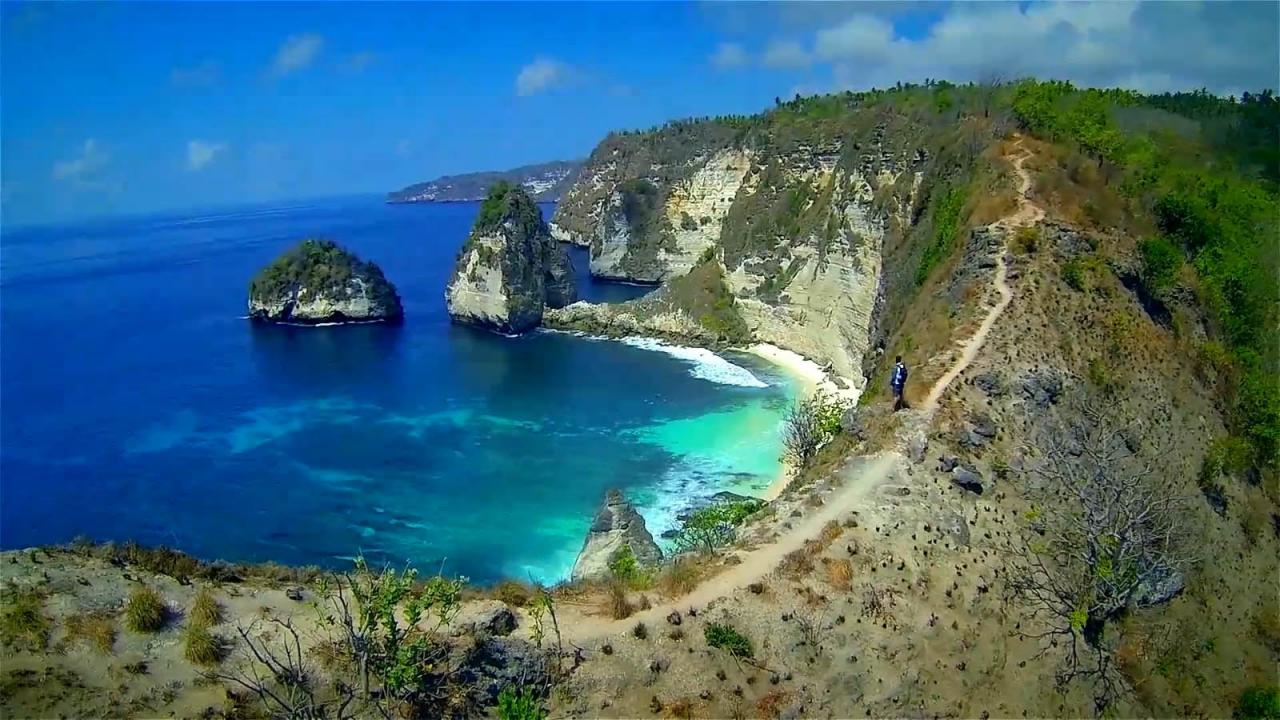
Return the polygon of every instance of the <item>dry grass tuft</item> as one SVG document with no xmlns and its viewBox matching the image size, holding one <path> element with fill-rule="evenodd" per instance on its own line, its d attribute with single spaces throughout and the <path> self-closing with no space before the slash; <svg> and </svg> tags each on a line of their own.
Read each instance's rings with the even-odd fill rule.
<svg viewBox="0 0 1280 720">
<path fill-rule="evenodd" d="M 492 593 L 495 598 L 513 607 L 525 607 L 534 595 L 533 589 L 527 584 L 511 580 L 507 580 L 500 583 L 493 588 Z"/>
<path fill-rule="evenodd" d="M 819 541 L 823 549 L 841 537 L 844 531 L 839 522 L 832 520 L 827 523 L 823 528 L 819 537 Z"/>
<path fill-rule="evenodd" d="M 849 560 L 842 558 L 837 559 L 830 559 L 824 560 L 824 564 L 826 572 L 826 580 L 828 584 L 837 589 L 843 590 L 847 590 L 851 589 L 852 572 L 852 566 Z"/>
<path fill-rule="evenodd" d="M 1260 641 L 1274 653 L 1280 656 L 1280 612 L 1273 603 L 1268 600 L 1261 603 L 1253 621 L 1253 628 Z"/>
<path fill-rule="evenodd" d="M 184 657 L 193 664 L 201 666 L 208 666 L 215 665 L 221 661 L 225 654 L 224 642 L 218 637 L 211 633 L 207 626 L 199 624 L 188 624 L 183 632 Z"/>
<path fill-rule="evenodd" d="M 671 718 L 677 718 L 683 720 L 689 720 L 695 717 L 695 703 L 690 699 L 686 697 L 682 697 L 671 700 L 663 705 L 663 709 L 664 717 Z"/>
<path fill-rule="evenodd" d="M 189 622 L 207 627 L 221 623 L 223 618 L 223 608 L 208 587 L 202 587 L 195 596 L 188 616 Z"/>
<path fill-rule="evenodd" d="M 167 619 L 168 611 L 159 593 L 151 587 L 144 585 L 139 585 L 131 594 L 125 606 L 125 625 L 134 632 L 147 633 L 156 632 L 163 628 Z"/>
<path fill-rule="evenodd" d="M 756 704 L 756 709 L 759 717 L 774 720 L 780 717 L 783 711 L 787 706 L 790 699 L 790 692 L 775 689 L 768 692 L 759 699 Z"/>
<path fill-rule="evenodd" d="M 665 566 L 656 581 L 657 588 L 665 595 L 669 597 L 679 597 L 692 591 L 697 585 L 704 575 L 705 569 L 696 559 L 687 557 L 680 557 Z"/>
<path fill-rule="evenodd" d="M 636 609 L 627 596 L 626 588 L 619 582 L 614 582 L 609 584 L 607 589 L 606 612 L 612 619 L 622 619 L 631 616 Z"/>
<path fill-rule="evenodd" d="M 83 641 L 103 654 L 112 654 L 117 633 L 115 626 L 113 613 L 105 611 L 95 611 L 69 615 L 65 620 L 68 639 L 72 641 Z"/>
<path fill-rule="evenodd" d="M 814 570 L 812 556 L 807 547 L 787 554 L 779 564 L 777 571 L 781 576 L 795 580 L 808 575 Z"/>
<path fill-rule="evenodd" d="M 32 589 L 9 590 L 0 595 L 0 641 L 6 646 L 42 651 L 48 647 L 52 626 L 52 622 L 45 611 L 43 595 L 39 591 Z"/>
</svg>

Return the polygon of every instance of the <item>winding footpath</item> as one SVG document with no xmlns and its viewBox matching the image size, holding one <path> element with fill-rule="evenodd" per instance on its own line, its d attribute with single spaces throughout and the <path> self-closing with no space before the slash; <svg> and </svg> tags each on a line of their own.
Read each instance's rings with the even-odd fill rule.
<svg viewBox="0 0 1280 720">
<path fill-rule="evenodd" d="M 608 636 L 624 634 L 638 622 L 656 624 L 674 611 L 683 612 L 689 608 L 701 608 L 739 591 L 771 574 L 787 554 L 802 548 L 807 541 L 818 536 L 827 523 L 845 518 L 893 474 L 907 460 L 900 448 L 905 444 L 904 436 L 914 433 L 924 433 L 940 398 L 954 380 L 969 367 L 983 346 L 989 333 L 1012 299 L 1012 291 L 1007 282 L 1006 245 L 998 254 L 993 286 L 999 297 L 976 332 L 963 343 L 961 354 L 942 377 L 932 386 L 923 405 L 911 414 L 898 438 L 898 449 L 858 458 L 837 471 L 843 481 L 818 510 L 810 513 L 773 541 L 737 554 L 742 562 L 704 581 L 688 594 L 619 620 L 588 614 L 576 608 L 566 608 L 573 616 L 572 622 L 564 622 L 565 641 L 580 646 Z M 1019 179 L 1018 209 L 991 225 L 1008 232 L 1022 226 L 1038 224 L 1045 217 L 1044 211 L 1028 199 L 1033 180 L 1023 165 L 1033 154 L 1022 146 L 1022 137 L 1016 136 L 1015 146 L 1023 151 L 1010 160 Z"/>
</svg>

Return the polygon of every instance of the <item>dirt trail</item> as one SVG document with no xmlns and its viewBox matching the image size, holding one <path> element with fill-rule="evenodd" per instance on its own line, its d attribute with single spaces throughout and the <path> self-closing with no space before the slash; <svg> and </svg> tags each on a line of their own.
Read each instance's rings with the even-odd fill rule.
<svg viewBox="0 0 1280 720">
<path fill-rule="evenodd" d="M 674 601 L 661 604 L 619 620 L 585 614 L 566 624 L 565 639 L 580 645 L 593 638 L 623 634 L 640 622 L 656 625 L 674 610 L 684 613 L 690 607 L 703 609 L 711 602 L 740 590 L 772 573 L 786 555 L 801 548 L 807 541 L 818 536 L 828 521 L 841 520 L 878 486 L 890 477 L 893 470 L 904 458 L 896 452 L 885 452 L 868 458 L 866 462 L 848 465 L 841 473 L 847 474 L 842 485 L 829 497 L 824 505 L 809 514 L 774 541 L 740 554 L 742 562 L 702 583 L 691 592 Z"/>
<path fill-rule="evenodd" d="M 608 636 L 623 634 L 640 622 L 654 624 L 661 621 L 674 610 L 685 612 L 689 607 L 703 609 L 711 602 L 739 591 L 771 574 L 786 555 L 801 548 L 808 540 L 817 537 L 827 522 L 842 519 L 859 506 L 906 459 L 900 451 L 908 434 L 926 432 L 929 417 L 951 382 L 969 366 L 983 345 L 989 332 L 1012 299 L 1012 292 L 1007 283 L 1007 267 L 1002 250 L 998 255 L 996 273 L 993 283 L 1000 297 L 977 331 L 965 341 L 960 356 L 931 389 L 923 406 L 906 421 L 896 444 L 899 450 L 883 452 L 869 458 L 869 462 L 851 462 L 840 471 L 843 482 L 821 508 L 806 517 L 775 540 L 738 555 L 742 562 L 709 579 L 681 598 L 660 604 L 620 621 L 585 613 L 575 608 L 566 608 L 566 613 L 574 616 L 572 622 L 563 622 L 566 641 L 579 645 Z M 1019 206 L 1015 211 L 993 224 L 1008 229 L 1041 222 L 1045 212 L 1027 198 L 1033 181 L 1023 165 L 1033 154 L 1025 149 L 1011 160 L 1019 179 Z M 1014 146 L 1022 149 L 1022 140 L 1019 136 Z"/>
<path fill-rule="evenodd" d="M 993 285 L 999 296 L 997 303 L 992 307 L 976 332 L 963 343 L 959 357 L 930 390 L 921 408 L 927 413 L 936 408 L 938 401 L 949 386 L 973 361 L 984 344 L 989 332 L 1012 300 L 1012 292 L 1007 283 L 1008 268 L 1005 259 L 1005 249 L 1001 249 L 996 258 L 997 265 Z M 1018 208 L 1012 213 L 992 224 L 1005 230 L 1039 223 L 1045 216 L 1044 211 L 1027 198 L 1033 183 L 1031 177 L 1024 167 L 1025 161 L 1032 157 L 1032 153 L 1024 149 L 1022 153 L 1011 159 L 1014 169 L 1019 178 Z M 1022 148 L 1022 140 L 1020 136 L 1015 143 L 1016 147 Z"/>
</svg>

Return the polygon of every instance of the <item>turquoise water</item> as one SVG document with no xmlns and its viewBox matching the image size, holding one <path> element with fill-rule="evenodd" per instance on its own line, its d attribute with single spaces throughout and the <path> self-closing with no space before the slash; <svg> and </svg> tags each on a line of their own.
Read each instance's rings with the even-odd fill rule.
<svg viewBox="0 0 1280 720">
<path fill-rule="evenodd" d="M 779 423 L 795 387 L 781 371 L 751 356 L 673 348 L 646 341 L 614 342 L 543 331 L 512 339 L 449 324 L 442 291 L 455 254 L 477 210 L 474 205 L 385 205 L 375 198 L 355 198 L 291 207 L 259 207 L 197 215 L 138 218 L 0 234 L 0 544 L 7 548 L 67 541 L 77 536 L 173 545 L 207 558 L 339 566 L 356 553 L 465 575 L 480 583 L 511 575 L 553 582 L 566 576 L 606 488 L 626 489 L 659 535 L 689 503 L 721 490 L 760 492 L 778 473 Z M 306 235 L 330 236 L 380 264 L 404 299 L 407 319 L 401 327 L 282 328 L 254 326 L 243 319 L 247 278 L 289 244 Z M 583 272 L 580 292 L 593 300 L 622 300 L 644 289 L 592 282 Z"/>
</svg>

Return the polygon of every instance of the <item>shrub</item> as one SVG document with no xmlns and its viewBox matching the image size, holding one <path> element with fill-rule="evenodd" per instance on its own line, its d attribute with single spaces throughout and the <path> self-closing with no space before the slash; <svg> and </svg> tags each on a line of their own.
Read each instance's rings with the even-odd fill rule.
<svg viewBox="0 0 1280 720">
<path fill-rule="evenodd" d="M 850 561 L 843 558 L 828 561 L 825 564 L 828 584 L 835 588 L 847 590 L 851 588 L 852 568 Z"/>
<path fill-rule="evenodd" d="M 709 646 L 724 650 L 732 656 L 742 658 L 753 658 L 753 649 L 749 639 L 729 624 L 725 623 L 710 623 L 704 627 L 704 636 Z"/>
<path fill-rule="evenodd" d="M 543 720 L 548 716 L 540 704 L 536 694 L 531 688 L 521 687 L 518 690 L 512 686 L 508 686 L 499 693 L 498 700 L 497 715 L 500 720 Z"/>
<path fill-rule="evenodd" d="M 131 594 L 125 606 L 125 625 L 134 632 L 147 633 L 156 632 L 164 626 L 167 618 L 167 610 L 160 595 L 151 587 L 144 585 L 139 585 Z"/>
<path fill-rule="evenodd" d="M 495 598 L 513 607 L 523 607 L 528 604 L 533 594 L 528 586 L 519 582 L 508 580 L 500 583 L 492 590 Z"/>
<path fill-rule="evenodd" d="M 648 636 L 648 629 L 644 622 L 638 622 L 632 629 L 632 634 L 636 639 L 645 640 Z"/>
<path fill-rule="evenodd" d="M 1163 236 L 1158 236 L 1143 241 L 1140 245 L 1140 250 L 1142 261 L 1141 277 L 1143 284 L 1151 295 L 1162 299 L 1176 283 L 1178 274 L 1183 264 L 1183 255 L 1181 250 L 1173 243 Z"/>
<path fill-rule="evenodd" d="M 1033 225 L 1029 225 L 1018 228 L 1014 236 L 1012 246 L 1015 253 L 1027 255 L 1033 254 L 1037 251 L 1040 238 L 1040 231 L 1038 227 Z"/>
<path fill-rule="evenodd" d="M 5 646 L 22 648 L 37 651 L 47 648 L 51 632 L 52 623 L 44 608 L 44 598 L 37 590 L 31 589 L 6 591 L 0 596 L 0 640 Z"/>
<path fill-rule="evenodd" d="M 219 624 L 223 618 L 223 610 L 221 605 L 208 587 L 202 587 L 195 596 L 188 617 L 190 622 L 208 627 Z"/>
<path fill-rule="evenodd" d="M 188 623 L 183 632 L 183 643 L 185 659 L 195 665 L 208 666 L 217 664 L 224 657 L 224 647 L 221 639 L 211 633 L 207 625 L 196 623 Z"/>
<path fill-rule="evenodd" d="M 652 572 L 647 568 L 641 566 L 633 550 L 629 544 L 624 544 L 610 559 L 608 566 L 611 578 L 629 588 L 639 590 L 646 589 L 652 585 Z"/>
<path fill-rule="evenodd" d="M 90 645 L 103 654 L 110 654 L 113 650 L 116 637 L 113 615 L 105 611 L 97 611 L 86 613 L 77 613 L 66 618 L 66 626 L 68 639 L 75 641 L 83 641 Z"/>
<path fill-rule="evenodd" d="M 677 558 L 666 565 L 658 579 L 658 584 L 662 591 L 668 595 L 674 596 L 686 594 L 695 588 L 700 577 L 698 566 L 691 558 Z"/>
<path fill-rule="evenodd" d="M 794 401 L 784 421 L 783 434 L 783 459 L 797 469 L 806 467 L 816 455 L 819 449 L 840 432 L 842 416 L 848 406 L 818 390 L 812 395 Z"/>
<path fill-rule="evenodd" d="M 622 619 L 628 617 L 633 614 L 635 608 L 628 598 L 626 589 L 621 582 L 615 581 L 608 584 L 608 608 L 610 616 L 615 619 Z"/>
<path fill-rule="evenodd" d="M 1256 686 L 1246 689 L 1241 695 L 1237 703 L 1233 716 L 1237 720 L 1280 720 L 1280 687 L 1273 686 Z"/>
<path fill-rule="evenodd" d="M 1085 271 L 1084 264 L 1077 259 L 1073 258 L 1066 263 L 1062 269 L 1062 277 L 1068 286 L 1077 291 L 1084 291 L 1086 288 Z"/>
</svg>

